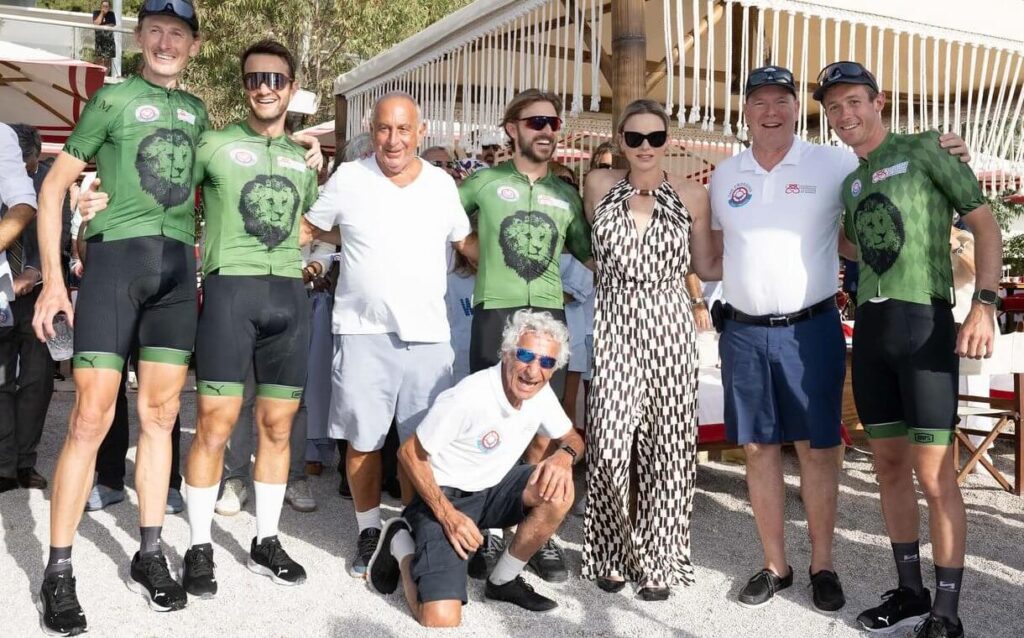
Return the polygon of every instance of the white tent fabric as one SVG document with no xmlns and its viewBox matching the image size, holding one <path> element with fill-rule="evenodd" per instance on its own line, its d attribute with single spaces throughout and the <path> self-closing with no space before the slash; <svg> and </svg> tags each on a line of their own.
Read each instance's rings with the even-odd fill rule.
<svg viewBox="0 0 1024 638">
<path fill-rule="evenodd" d="M 804 138 L 835 142 L 816 103 L 806 94 L 816 86 L 817 73 L 825 63 L 840 59 L 855 59 L 873 68 L 890 99 L 890 126 L 896 130 L 914 131 L 935 128 L 960 131 L 975 152 L 978 170 L 998 172 L 1017 182 L 1024 171 L 1024 146 L 1020 132 L 1020 113 L 1024 100 L 1021 72 L 1024 44 L 1014 26 L 1018 3 L 1011 0 L 972 0 L 969 12 L 958 0 L 933 0 L 923 12 L 921 3 L 884 0 L 653 0 L 645 3 L 648 60 L 647 95 L 664 103 L 680 124 L 681 140 L 733 144 L 746 138 L 742 114 L 742 88 L 751 69 L 768 63 L 791 67 L 804 94 L 797 132 Z M 413 94 L 432 118 L 455 120 L 456 112 L 463 130 L 480 132 L 471 139 L 497 136 L 502 107 L 516 91 L 535 85 L 564 95 L 566 117 L 604 120 L 602 130 L 610 136 L 610 117 L 595 112 L 610 103 L 608 56 L 611 46 L 610 4 L 603 0 L 478 0 L 337 79 L 334 91 L 348 100 L 346 130 L 362 130 L 373 101 L 388 90 L 403 89 Z M 433 133 L 428 143 L 451 144 L 453 128 Z"/>
</svg>

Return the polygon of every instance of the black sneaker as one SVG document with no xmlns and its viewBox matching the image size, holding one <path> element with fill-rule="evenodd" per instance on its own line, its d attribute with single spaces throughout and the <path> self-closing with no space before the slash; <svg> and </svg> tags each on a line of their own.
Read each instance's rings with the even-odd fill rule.
<svg viewBox="0 0 1024 638">
<path fill-rule="evenodd" d="M 349 570 L 350 575 L 355 578 L 365 578 L 367 573 L 368 564 L 376 549 L 382 533 L 382 529 L 372 528 L 367 528 L 360 532 L 357 543 L 357 551 Z"/>
<path fill-rule="evenodd" d="M 264 538 L 258 545 L 256 537 L 252 539 L 250 555 L 246 566 L 254 573 L 269 576 L 275 584 L 292 586 L 302 584 L 306 579 L 306 573 L 303 567 L 290 558 L 279 542 L 278 537 L 275 535 Z"/>
<path fill-rule="evenodd" d="M 568 573 L 561 548 L 557 545 L 554 539 L 550 538 L 529 560 L 527 564 L 539 577 L 548 582 L 560 583 L 568 580 Z"/>
<path fill-rule="evenodd" d="M 823 570 L 810 575 L 810 586 L 812 590 L 812 598 L 814 606 L 820 611 L 829 612 L 839 611 L 845 604 L 846 600 L 838 576 L 834 571 Z"/>
<path fill-rule="evenodd" d="M 397 532 L 401 530 L 412 531 L 405 518 L 395 517 L 390 519 L 385 523 L 376 548 L 368 563 L 367 570 L 369 582 L 373 589 L 382 594 L 388 595 L 396 590 L 401 577 L 400 567 L 391 550 L 391 542 Z"/>
<path fill-rule="evenodd" d="M 537 612 L 546 612 L 554 609 L 559 606 L 555 601 L 536 593 L 534 589 L 520 575 L 503 585 L 496 585 L 488 579 L 485 588 L 485 598 L 512 603 L 527 610 Z"/>
<path fill-rule="evenodd" d="M 901 587 L 885 592 L 882 596 L 882 604 L 861 613 L 857 618 L 860 625 L 869 632 L 888 632 L 903 626 L 916 625 L 926 618 L 930 612 L 931 606 L 930 592 L 926 587 L 918 594 L 907 588 Z"/>
<path fill-rule="evenodd" d="M 187 595 L 184 589 L 174 580 L 169 571 L 166 559 L 161 552 L 145 556 L 136 551 L 131 564 L 130 579 L 127 583 L 129 588 L 145 597 L 150 608 L 156 611 L 165 612 L 183 609 L 187 603 Z"/>
<path fill-rule="evenodd" d="M 763 569 L 753 576 L 739 593 L 738 602 L 743 606 L 750 608 L 756 608 L 768 603 L 776 593 L 791 586 L 793 582 L 793 571 L 790 566 L 788 576 L 780 577 L 768 569 Z"/>
<path fill-rule="evenodd" d="M 504 539 L 485 531 L 483 535 L 484 541 L 474 554 L 469 559 L 468 568 L 468 574 L 471 578 L 478 579 L 485 579 L 490 574 L 505 548 Z"/>
<path fill-rule="evenodd" d="M 955 624 L 944 618 L 933 615 L 929 615 L 927 619 L 924 620 L 915 627 L 915 638 L 962 638 L 964 634 L 962 623 L 958 617 Z"/>
<path fill-rule="evenodd" d="M 78 635 L 87 631 L 86 618 L 77 598 L 76 591 L 76 581 L 70 569 L 46 576 L 41 586 L 37 607 L 41 615 L 41 627 L 47 635 L 68 636 Z"/>
<path fill-rule="evenodd" d="M 211 543 L 198 544 L 188 549 L 184 557 L 180 575 L 182 586 L 190 596 L 206 599 L 211 599 L 215 597 L 218 587 L 214 570 L 213 551 Z"/>
</svg>

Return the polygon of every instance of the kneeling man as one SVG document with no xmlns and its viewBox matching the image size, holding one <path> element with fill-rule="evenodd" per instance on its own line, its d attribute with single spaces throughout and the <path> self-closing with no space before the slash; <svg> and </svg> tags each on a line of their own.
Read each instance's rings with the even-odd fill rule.
<svg viewBox="0 0 1024 638">
<path fill-rule="evenodd" d="M 531 611 L 550 611 L 558 604 L 534 591 L 519 575 L 531 556 L 555 533 L 573 502 L 572 465 L 583 458 L 584 445 L 548 384 L 552 374 L 569 360 L 568 330 L 548 313 L 520 309 L 504 329 L 499 364 L 471 375 L 440 395 L 412 437 L 401 446 L 399 458 L 418 493 L 402 515 L 387 522 L 367 570 L 373 589 L 388 595 L 397 588 L 400 577 L 411 612 L 422 625 L 440 627 L 458 626 L 461 619 L 461 606 L 467 602 L 467 559 L 483 542 L 480 529 L 520 526 L 513 540 L 501 556 L 486 582 L 485 598 L 513 603 Z M 537 431 L 556 440 L 560 449 L 535 466 L 518 463 Z"/>
</svg>

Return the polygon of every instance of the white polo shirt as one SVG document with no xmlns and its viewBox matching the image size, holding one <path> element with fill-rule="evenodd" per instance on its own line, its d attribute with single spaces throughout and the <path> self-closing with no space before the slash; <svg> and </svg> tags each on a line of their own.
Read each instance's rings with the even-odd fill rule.
<svg viewBox="0 0 1024 638">
<path fill-rule="evenodd" d="M 560 438 L 568 433 L 572 426 L 549 384 L 515 410 L 509 402 L 503 388 L 500 362 L 493 367 L 474 373 L 440 395 L 416 430 L 416 435 L 426 451 L 438 486 L 475 492 L 497 485 L 518 461 L 538 431 L 551 438 Z"/>
<path fill-rule="evenodd" d="M 381 172 L 374 155 L 361 160 L 343 163 L 323 188 L 318 199 L 306 214 L 307 221 L 324 231 L 339 225 L 342 237 L 339 280 L 336 287 L 332 324 L 333 334 L 377 334 L 396 333 L 400 339 L 410 342 L 447 342 L 450 338 L 444 298 L 447 285 L 446 250 L 450 242 L 460 241 L 470 233 L 471 228 L 454 182 L 447 173 L 425 162 L 418 177 L 405 187 L 397 186 Z"/>
<path fill-rule="evenodd" d="M 835 294 L 838 287 L 837 239 L 843 207 L 840 195 L 843 179 L 857 167 L 856 155 L 844 149 L 807 143 L 794 136 L 793 145 L 782 161 L 770 171 L 763 170 L 750 149 L 719 164 L 712 175 L 710 186 L 712 229 L 723 231 L 723 298 L 738 310 L 750 315 L 775 315 L 796 312 Z"/>
</svg>

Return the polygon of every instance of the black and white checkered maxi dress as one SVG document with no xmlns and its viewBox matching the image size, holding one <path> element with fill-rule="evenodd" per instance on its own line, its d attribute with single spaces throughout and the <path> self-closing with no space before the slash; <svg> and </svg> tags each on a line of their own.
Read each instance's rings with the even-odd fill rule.
<svg viewBox="0 0 1024 638">
<path fill-rule="evenodd" d="M 637 191 L 624 178 L 605 195 L 594 211 L 593 250 L 598 268 L 595 308 L 594 345 L 594 374 L 589 405 L 588 440 L 588 498 L 583 555 L 583 577 L 590 578 L 617 576 L 644 586 L 670 586 L 694 581 L 690 559 L 689 526 L 695 482 L 698 355 L 694 322 L 683 280 L 689 265 L 690 215 L 667 180 L 656 189 L 653 215 L 643 237 L 639 237 L 629 207 L 629 200 Z M 630 453 L 634 438 L 636 442 L 638 485 L 636 525 L 630 523 L 629 507 Z"/>
</svg>

